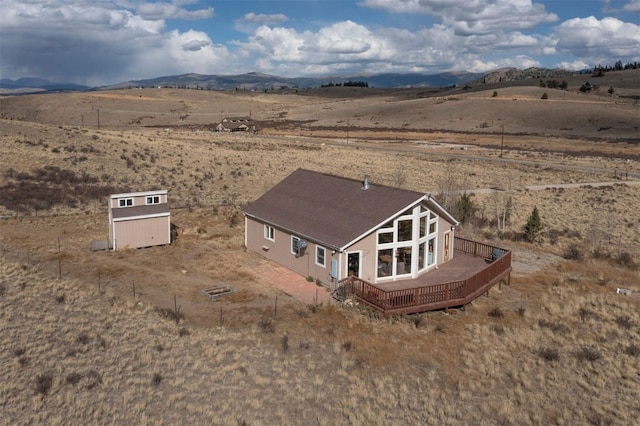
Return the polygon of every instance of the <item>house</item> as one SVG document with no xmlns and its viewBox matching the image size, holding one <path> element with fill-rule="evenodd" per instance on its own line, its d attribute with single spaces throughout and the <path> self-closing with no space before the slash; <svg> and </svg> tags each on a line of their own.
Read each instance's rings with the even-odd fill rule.
<svg viewBox="0 0 640 426">
<path fill-rule="evenodd" d="M 250 117 L 225 117 L 216 127 L 216 131 L 221 132 L 228 132 L 251 131 L 255 133 L 256 127 L 253 121 Z"/>
<path fill-rule="evenodd" d="M 114 250 L 145 247 L 168 244 L 171 242 L 171 233 L 170 212 L 166 189 L 154 191 L 114 194 L 109 197 L 109 246 Z"/>
<path fill-rule="evenodd" d="M 454 218 L 428 194 L 370 183 L 366 175 L 363 181 L 340 177 L 303 169 L 298 169 L 258 199 L 245 208 L 245 246 L 282 265 L 304 276 L 334 283 L 353 275 L 375 285 L 416 278 L 450 261 L 454 254 L 454 234 L 458 221 Z"/>
</svg>

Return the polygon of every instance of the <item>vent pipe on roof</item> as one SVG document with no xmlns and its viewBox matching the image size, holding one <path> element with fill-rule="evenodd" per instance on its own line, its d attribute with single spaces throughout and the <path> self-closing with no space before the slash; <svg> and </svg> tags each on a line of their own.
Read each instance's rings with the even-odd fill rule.
<svg viewBox="0 0 640 426">
<path fill-rule="evenodd" d="M 362 188 L 363 190 L 367 190 L 369 187 L 369 179 L 368 175 L 365 175 L 364 178 Z"/>
</svg>

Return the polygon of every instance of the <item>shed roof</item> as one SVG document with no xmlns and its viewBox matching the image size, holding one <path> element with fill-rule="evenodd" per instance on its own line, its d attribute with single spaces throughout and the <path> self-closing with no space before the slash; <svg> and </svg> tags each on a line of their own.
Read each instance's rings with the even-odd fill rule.
<svg viewBox="0 0 640 426">
<path fill-rule="evenodd" d="M 363 189 L 363 182 L 355 180 L 303 169 L 298 169 L 258 199 L 246 207 L 245 214 L 298 235 L 337 249 L 343 249 L 367 235 L 375 229 L 419 202 L 425 200 L 435 208 L 438 214 L 446 214 L 452 223 L 457 224 L 455 220 L 427 195 L 417 192 L 369 183 L 368 189 Z"/>
<path fill-rule="evenodd" d="M 117 208 L 112 208 L 112 216 L 114 220 L 118 219 L 140 217 L 148 216 L 153 215 L 153 216 L 168 215 L 170 212 L 169 204 L 165 203 L 157 204 L 144 205 L 128 207 Z"/>
</svg>

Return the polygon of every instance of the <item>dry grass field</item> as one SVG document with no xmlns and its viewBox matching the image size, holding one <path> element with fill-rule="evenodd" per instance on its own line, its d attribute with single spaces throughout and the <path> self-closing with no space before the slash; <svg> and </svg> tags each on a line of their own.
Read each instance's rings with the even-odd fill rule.
<svg viewBox="0 0 640 426">
<path fill-rule="evenodd" d="M 357 92 L 321 91 L 258 93 L 153 89 L 26 96 L 0 99 L 0 339 L 2 424 L 515 424 L 632 424 L 640 415 L 640 215 L 640 145 L 637 101 L 623 96 L 637 96 L 639 74 L 610 75 L 619 97 L 558 91 L 536 87 L 507 87 L 481 91 L 425 94 L 417 90 Z M 509 286 L 498 286 L 463 310 L 382 319 L 372 312 L 332 304 L 312 305 L 296 300 L 264 277 L 269 264 L 257 254 L 244 251 L 242 207 L 299 167 L 358 178 L 368 175 L 373 182 L 432 193 L 445 202 L 466 191 L 475 206 L 473 218 L 458 233 L 514 250 L 514 272 Z M 109 193 L 168 188 L 178 239 L 171 246 L 119 252 L 90 252 L 90 241 L 107 237 L 106 197 Z M 208 130 L 224 115 L 250 115 L 259 123 L 259 134 L 217 134 Z M 533 245 L 519 236 L 534 206 L 541 212 L 545 240 Z M 206 300 L 199 290 L 219 284 L 230 284 L 239 291 L 217 302 Z M 512 208 L 508 225 L 499 233 L 495 217 L 510 196 Z M 616 294 L 617 287 L 635 291 L 630 297 Z"/>
</svg>

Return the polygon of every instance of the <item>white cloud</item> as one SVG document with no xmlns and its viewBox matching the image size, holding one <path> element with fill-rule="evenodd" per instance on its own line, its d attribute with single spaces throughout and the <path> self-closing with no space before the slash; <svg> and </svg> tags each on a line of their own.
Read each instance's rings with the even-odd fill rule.
<svg viewBox="0 0 640 426">
<path fill-rule="evenodd" d="M 186 20 L 193 20 L 206 19 L 212 17 L 214 13 L 214 9 L 210 7 L 193 11 L 190 11 L 180 7 L 185 2 L 176 4 L 166 3 L 146 3 L 139 4 L 135 9 L 138 14 L 145 20 L 181 19 Z"/>
<path fill-rule="evenodd" d="M 8 77 L 33 76 L 58 81 L 70 81 L 91 85 L 109 84 L 131 79 L 155 77 L 164 73 L 203 72 L 216 72 L 235 62 L 226 47 L 215 46 L 206 33 L 193 31 L 166 31 L 165 20 L 147 19 L 126 9 L 117 9 L 110 3 L 93 3 L 87 7 L 86 1 L 36 0 L 26 3 L 16 0 L 4 0 L 2 5 L 3 17 L 0 29 L 0 75 Z"/>
<path fill-rule="evenodd" d="M 267 25 L 271 25 L 283 23 L 288 20 L 287 16 L 283 14 L 269 14 L 271 15 L 263 14 L 248 13 L 243 16 L 243 21 Z"/>
<path fill-rule="evenodd" d="M 575 71 L 578 71 L 590 68 L 594 67 L 593 66 L 584 62 L 585 61 L 577 60 L 572 62 L 564 61 L 560 62 L 554 67 L 556 68 Z"/>
<path fill-rule="evenodd" d="M 628 3 L 623 6 L 623 10 L 630 12 L 640 12 L 640 0 L 630 0 L 629 3 Z"/>
<path fill-rule="evenodd" d="M 576 18 L 565 21 L 557 27 L 552 39 L 557 52 L 563 54 L 569 54 L 579 60 L 588 62 L 594 65 L 598 63 L 610 63 L 614 59 L 619 59 L 624 62 L 640 60 L 640 25 L 628 23 L 609 17 L 599 20 L 592 16 L 585 18 Z"/>
<path fill-rule="evenodd" d="M 449 25 L 453 27 L 457 35 L 465 36 L 487 34 L 492 32 L 531 29 L 542 23 L 554 22 L 558 20 L 557 15 L 546 12 L 544 5 L 540 3 L 534 3 L 530 0 L 471 0 L 467 1 L 451 0 L 363 0 L 360 5 L 372 8 L 381 9 L 394 13 L 419 13 L 432 15 L 440 18 L 445 25 Z"/>
<path fill-rule="evenodd" d="M 264 14 L 246 13 L 241 19 L 237 19 L 234 24 L 236 30 L 246 34 L 253 34 L 260 26 L 264 25 L 268 26 L 280 24 L 288 21 L 288 17 L 283 14 Z"/>
</svg>

